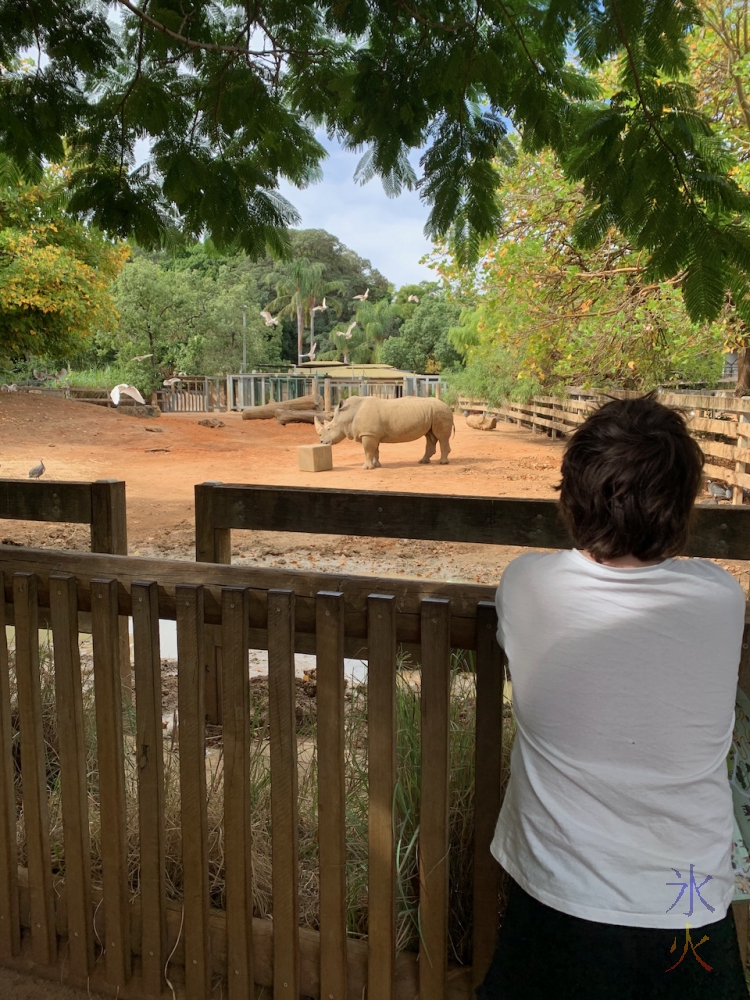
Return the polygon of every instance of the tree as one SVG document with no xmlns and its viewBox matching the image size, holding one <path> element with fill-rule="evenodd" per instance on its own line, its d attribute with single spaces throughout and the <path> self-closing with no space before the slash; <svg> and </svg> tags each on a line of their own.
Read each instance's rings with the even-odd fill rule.
<svg viewBox="0 0 750 1000">
<path fill-rule="evenodd" d="M 750 318 L 750 233 L 746 222 L 750 201 L 732 175 L 734 159 L 695 104 L 695 93 L 683 80 L 690 68 L 687 36 L 701 18 L 698 0 L 514 0 L 513 4 L 454 0 L 409 4 L 284 0 L 226 3 L 221 0 L 114 0 L 107 6 L 91 0 L 50 0 L 38 4 L 0 4 L 1 150 L 32 170 L 61 158 L 65 136 L 76 156 L 70 206 L 110 234 L 134 236 L 144 246 L 158 245 L 175 227 L 196 238 L 207 232 L 219 249 L 240 248 L 252 256 L 290 251 L 286 229 L 298 216 L 277 191 L 282 176 L 301 187 L 317 178 L 325 152 L 314 136 L 315 125 L 363 153 L 356 179 L 381 178 L 390 195 L 416 185 L 431 209 L 426 231 L 436 239 L 451 233 L 456 257 L 464 267 L 477 261 L 482 239 L 495 233 L 502 222 L 501 178 L 492 163 L 514 155 L 507 136 L 509 119 L 530 155 L 552 149 L 569 179 L 581 182 L 584 197 L 571 238 L 589 251 L 614 227 L 641 253 L 651 281 L 681 276 L 680 290 L 693 320 L 715 319 L 730 292 L 742 319 Z M 617 92 L 602 99 L 593 75 L 605 60 L 622 55 Z M 31 48 L 47 57 L 33 72 L 25 72 L 19 58 Z M 134 145 L 144 137 L 151 143 L 148 160 L 136 167 Z M 407 157 L 410 150 L 422 150 L 418 176 Z M 121 15 L 120 24 L 106 19 L 110 5 Z"/>
<path fill-rule="evenodd" d="M 465 310 L 447 337 L 466 360 L 466 372 L 453 381 L 479 395 L 479 386 L 494 400 L 499 394 L 523 396 L 572 384 L 642 389 L 675 379 L 715 381 L 720 375 L 722 346 L 726 336 L 725 323 L 694 324 L 689 317 L 675 278 L 655 283 L 649 278 L 642 251 L 636 250 L 618 231 L 610 230 L 605 243 L 585 253 L 574 246 L 571 236 L 584 195 L 580 186 L 569 183 L 550 154 L 540 158 L 520 154 L 506 181 L 508 214 L 505 231 L 499 239 L 487 244 L 478 274 L 471 281 L 459 271 L 449 254 L 437 252 L 432 263 L 448 278 L 461 277 L 453 292 Z"/>
<path fill-rule="evenodd" d="M 391 338 L 384 343 L 380 351 L 380 361 L 405 370 L 423 373 L 437 373 L 460 362 L 460 356 L 448 339 L 449 330 L 458 322 L 460 311 L 458 306 L 433 293 L 421 299 L 410 318 L 405 321 L 398 336 Z"/>
<path fill-rule="evenodd" d="M 106 239 L 97 229 L 83 225 L 66 214 L 66 173 L 62 168 L 48 167 L 37 184 L 31 183 L 5 158 L 0 158 L 0 364 L 6 367 L 27 356 L 45 356 L 52 362 L 63 361 L 84 351 L 98 329 L 113 329 L 117 319 L 110 291 L 111 284 L 130 253 L 126 244 Z"/>
<path fill-rule="evenodd" d="M 330 299 L 330 309 L 336 313 L 340 307 L 339 301 L 330 294 L 339 290 L 341 286 L 339 281 L 329 281 L 325 279 L 323 263 L 302 258 L 298 258 L 275 276 L 277 297 L 266 306 L 270 310 L 279 310 L 279 316 L 296 314 L 298 335 L 297 350 L 297 364 L 302 364 L 302 358 L 314 353 L 314 331 L 316 308 L 328 295 Z M 305 319 L 308 320 L 310 331 L 310 350 L 307 355 L 303 353 Z"/>
</svg>

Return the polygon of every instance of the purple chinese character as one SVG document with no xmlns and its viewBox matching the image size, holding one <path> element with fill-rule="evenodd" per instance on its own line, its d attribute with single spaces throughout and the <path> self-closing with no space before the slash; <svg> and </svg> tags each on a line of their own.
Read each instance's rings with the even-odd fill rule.
<svg viewBox="0 0 750 1000">
<path fill-rule="evenodd" d="M 697 893 L 698 897 L 705 906 L 712 912 L 716 909 L 705 901 L 699 891 L 702 886 L 708 881 L 712 879 L 711 875 L 706 876 L 700 884 L 696 884 L 694 873 L 694 866 L 691 862 L 690 867 L 689 892 L 690 890 L 690 910 L 683 915 L 692 916 L 693 912 L 693 892 Z M 680 891 L 675 901 L 672 905 L 666 912 L 668 912 L 677 904 L 688 887 L 688 882 L 678 882 L 666 883 L 666 885 L 677 885 L 681 886 Z M 678 878 L 682 878 L 681 873 L 676 869 L 672 868 Z"/>
</svg>

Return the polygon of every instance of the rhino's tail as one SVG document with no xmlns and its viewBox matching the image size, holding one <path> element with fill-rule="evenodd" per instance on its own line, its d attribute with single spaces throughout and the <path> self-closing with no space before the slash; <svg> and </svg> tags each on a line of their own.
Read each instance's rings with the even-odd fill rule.
<svg viewBox="0 0 750 1000">
<path fill-rule="evenodd" d="M 453 419 L 452 422 L 452 432 L 451 437 L 455 435 L 456 426 L 455 423 L 455 419 Z"/>
</svg>

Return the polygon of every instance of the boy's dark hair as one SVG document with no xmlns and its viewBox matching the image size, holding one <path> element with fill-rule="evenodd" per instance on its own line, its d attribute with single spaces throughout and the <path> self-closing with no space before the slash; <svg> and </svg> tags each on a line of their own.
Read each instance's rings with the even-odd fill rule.
<svg viewBox="0 0 750 1000">
<path fill-rule="evenodd" d="M 683 551 L 687 542 L 694 503 L 700 488 L 704 458 L 698 443 L 690 436 L 682 412 L 658 403 L 653 392 L 640 398 L 608 402 L 592 413 L 573 435 L 566 448 L 562 463 L 559 504 L 562 516 L 577 548 L 588 550 L 598 562 L 630 554 L 645 561 L 676 555 Z"/>
</svg>

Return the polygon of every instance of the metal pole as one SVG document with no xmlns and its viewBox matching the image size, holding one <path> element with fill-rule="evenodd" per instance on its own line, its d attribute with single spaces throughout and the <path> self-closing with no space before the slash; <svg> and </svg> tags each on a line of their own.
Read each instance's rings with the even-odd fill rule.
<svg viewBox="0 0 750 1000">
<path fill-rule="evenodd" d="M 243 314 L 243 352 L 242 373 L 245 373 L 247 364 L 246 341 L 246 329 L 247 305 L 242 305 L 241 307 Z M 243 404 L 244 402 L 244 392 L 243 394 Z"/>
</svg>

